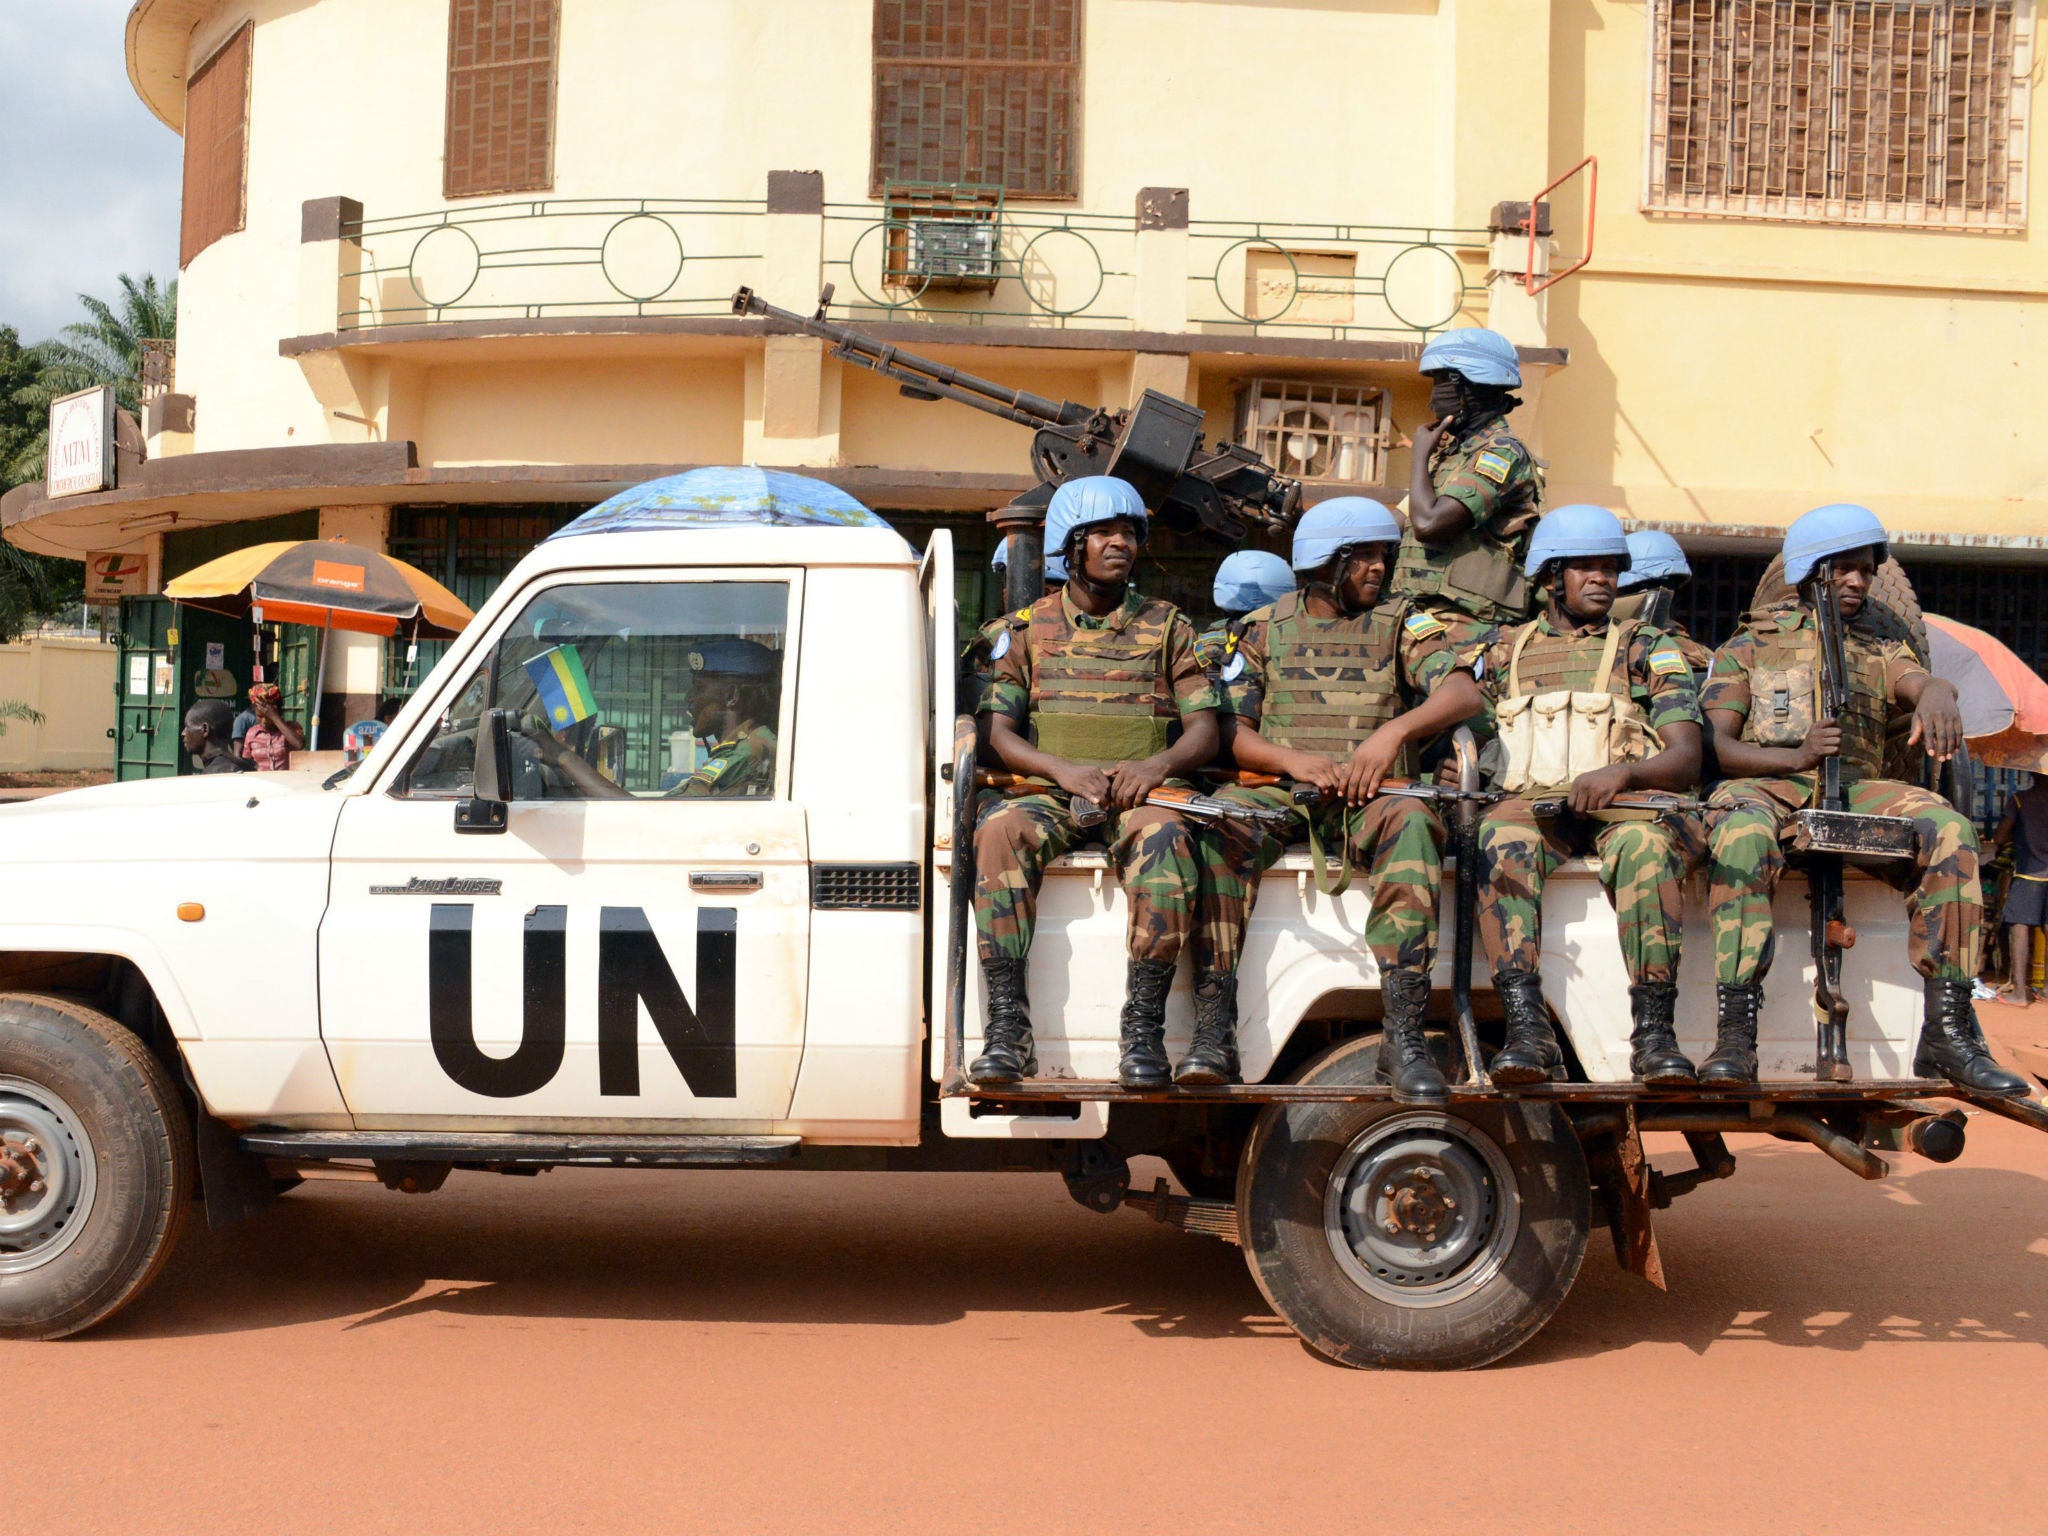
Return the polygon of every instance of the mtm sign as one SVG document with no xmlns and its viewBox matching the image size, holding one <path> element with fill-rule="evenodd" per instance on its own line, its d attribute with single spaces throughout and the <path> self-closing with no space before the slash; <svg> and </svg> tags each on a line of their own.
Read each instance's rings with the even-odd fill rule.
<svg viewBox="0 0 2048 1536">
<path fill-rule="evenodd" d="M 114 388 L 105 385 L 60 397 L 51 403 L 46 460 L 46 497 L 53 498 L 112 489 L 115 481 Z"/>
</svg>

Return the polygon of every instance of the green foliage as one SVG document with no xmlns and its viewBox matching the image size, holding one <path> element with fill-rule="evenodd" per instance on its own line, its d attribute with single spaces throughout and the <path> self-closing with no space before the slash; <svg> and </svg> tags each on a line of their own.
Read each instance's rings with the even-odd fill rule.
<svg viewBox="0 0 2048 1536">
<path fill-rule="evenodd" d="M 8 722 L 18 720 L 28 724 L 41 725 L 45 718 L 41 712 L 21 700 L 7 699 L 0 701 L 0 737 L 5 735 Z"/>
<path fill-rule="evenodd" d="M 119 279 L 122 292 L 114 305 L 85 293 L 78 296 L 89 318 L 66 325 L 59 337 L 30 348 L 40 366 L 36 378 L 10 396 L 17 405 L 33 413 L 32 437 L 0 463 L 0 474 L 11 484 L 23 483 L 43 475 L 49 404 L 58 397 L 102 384 L 114 385 L 118 407 L 140 416 L 139 374 L 143 340 L 175 337 L 177 280 L 160 289 L 154 276 L 146 273 L 139 281 L 124 273 Z"/>
</svg>

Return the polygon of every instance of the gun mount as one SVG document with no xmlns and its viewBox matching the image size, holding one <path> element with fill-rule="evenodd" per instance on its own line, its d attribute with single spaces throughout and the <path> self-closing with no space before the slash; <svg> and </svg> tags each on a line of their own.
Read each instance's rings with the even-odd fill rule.
<svg viewBox="0 0 2048 1536">
<path fill-rule="evenodd" d="M 1030 461 L 1042 484 L 1018 499 L 1017 507 L 1042 513 L 1057 485 L 1085 475 L 1113 475 L 1135 485 L 1160 522 L 1177 533 L 1201 531 L 1236 545 L 1250 526 L 1285 529 L 1300 508 L 1300 482 L 1277 474 L 1259 455 L 1230 442 L 1204 447 L 1201 410 L 1171 396 L 1147 389 L 1135 407 L 1117 410 L 1058 401 L 1006 387 L 868 337 L 824 318 L 834 289 L 827 284 L 815 313 L 806 315 L 773 306 L 744 286 L 732 296 L 734 314 L 759 316 L 831 343 L 834 355 L 896 381 L 906 397 L 922 400 L 951 399 L 1035 430 Z M 1035 570 L 1028 585 L 1032 598 L 1038 590 Z"/>
</svg>

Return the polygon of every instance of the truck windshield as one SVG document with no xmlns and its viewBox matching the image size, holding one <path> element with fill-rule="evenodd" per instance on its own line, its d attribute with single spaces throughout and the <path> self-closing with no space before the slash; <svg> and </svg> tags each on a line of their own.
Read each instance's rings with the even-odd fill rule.
<svg viewBox="0 0 2048 1536">
<path fill-rule="evenodd" d="M 419 797 L 459 797 L 471 792 L 476 731 L 484 710 L 501 707 L 513 715 L 513 796 L 518 800 L 769 798 L 776 794 L 790 588 L 781 581 L 664 580 L 567 584 L 542 592 L 525 605 L 474 669 L 408 768 L 399 793 Z"/>
</svg>

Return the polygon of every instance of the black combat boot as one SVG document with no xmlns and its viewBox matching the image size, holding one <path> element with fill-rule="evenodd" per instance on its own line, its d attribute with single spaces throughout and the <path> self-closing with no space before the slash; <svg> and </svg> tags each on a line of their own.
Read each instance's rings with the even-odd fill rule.
<svg viewBox="0 0 2048 1536">
<path fill-rule="evenodd" d="M 1189 1051 L 1172 1071 L 1173 1082 L 1183 1085 L 1211 1085 L 1234 1084 L 1241 1081 L 1239 1059 L 1235 1038 L 1237 1017 L 1235 974 L 1202 969 L 1197 975 L 1194 997 L 1194 1031 Z"/>
<path fill-rule="evenodd" d="M 1122 1087 L 1135 1090 L 1162 1089 L 1171 1084 L 1170 1065 L 1163 1046 L 1164 1014 L 1176 967 L 1172 961 L 1132 960 L 1128 962 L 1126 1000 L 1121 1014 L 1119 1080 Z"/>
<path fill-rule="evenodd" d="M 1502 1003 L 1507 1021 L 1505 1047 L 1493 1058 L 1488 1072 L 1495 1083 L 1507 1086 L 1548 1081 L 1562 1062 L 1562 1052 L 1550 1023 L 1538 976 L 1525 971 L 1496 972 L 1495 990 Z"/>
<path fill-rule="evenodd" d="M 1448 1101 L 1447 1085 L 1432 1056 L 1422 1027 L 1430 992 L 1430 980 L 1427 972 L 1400 970 L 1381 973 L 1384 1020 L 1375 1080 L 1391 1084 L 1396 1103 L 1438 1106 Z"/>
<path fill-rule="evenodd" d="M 1988 1093 L 2023 1097 L 2029 1092 L 2026 1079 L 1999 1066 L 1990 1053 L 1974 1011 L 1970 981 L 1929 979 L 1924 982 L 1924 1023 L 1914 1061 L 1915 1074 L 1924 1078 L 1942 1076 L 1960 1085 Z"/>
<path fill-rule="evenodd" d="M 968 1068 L 968 1083 L 979 1088 L 1015 1083 L 1036 1075 L 1038 1068 L 1026 994 L 1026 959 L 1004 957 L 980 961 L 988 999 L 984 1024 L 984 1050 Z"/>
<path fill-rule="evenodd" d="M 1673 1027 L 1677 986 L 1667 982 L 1644 982 L 1630 987 L 1632 1021 L 1630 1066 L 1633 1079 L 1651 1086 L 1674 1087 L 1694 1085 L 1698 1080 L 1693 1064 L 1679 1049 Z"/>
<path fill-rule="evenodd" d="M 1736 1087 L 1754 1085 L 1758 1079 L 1756 1044 L 1762 996 L 1761 985 L 1755 982 L 1745 985 L 1717 984 L 1718 1019 L 1715 1048 L 1699 1068 L 1699 1082 L 1705 1087 Z"/>
</svg>

